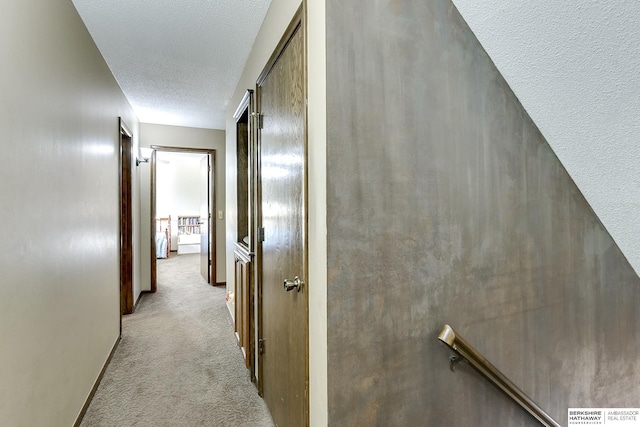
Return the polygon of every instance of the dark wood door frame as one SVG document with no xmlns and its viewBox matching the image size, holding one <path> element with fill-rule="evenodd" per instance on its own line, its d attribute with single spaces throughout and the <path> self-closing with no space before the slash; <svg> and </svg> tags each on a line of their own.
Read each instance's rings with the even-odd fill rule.
<svg viewBox="0 0 640 427">
<path fill-rule="evenodd" d="M 133 281 L 133 238 L 132 173 L 132 161 L 133 155 L 132 150 L 133 146 L 132 133 L 128 127 L 120 117 L 119 119 L 119 143 L 120 147 L 119 164 L 120 198 L 120 316 L 120 330 L 122 330 L 122 314 L 128 314 L 133 312 L 134 308 Z"/>
<path fill-rule="evenodd" d="M 249 267 L 243 270 L 245 282 L 242 288 L 246 290 L 245 301 L 246 312 L 241 324 L 245 327 L 245 357 L 250 371 L 251 379 L 256 385 L 260 394 L 262 393 L 260 378 L 256 376 L 256 354 L 259 349 L 256 332 L 258 325 L 258 321 L 256 317 L 258 301 L 256 295 L 256 266 L 258 259 L 255 252 L 257 236 L 256 232 L 257 216 L 256 194 L 257 184 L 257 157 L 253 121 L 256 114 L 254 99 L 254 90 L 247 89 L 233 116 L 236 123 L 237 191 L 237 207 L 238 221 L 240 221 L 240 214 L 245 212 L 241 209 L 241 203 L 246 203 L 246 231 L 238 225 L 236 232 L 235 269 L 233 289 L 237 299 L 239 284 L 239 267 Z M 237 318 L 239 310 L 236 304 L 234 315 L 235 328 L 238 332 L 238 323 Z M 246 182 L 240 184 L 240 173 L 246 173 Z M 246 164 L 242 165 L 240 159 L 241 153 L 246 155 Z M 245 232 L 248 237 L 248 242 L 241 242 L 242 236 Z M 243 202 L 240 197 L 247 197 Z"/>
<path fill-rule="evenodd" d="M 199 213 L 200 219 L 200 269 L 201 275 L 208 283 L 215 282 L 215 278 L 211 278 L 211 265 L 213 261 L 211 254 L 211 246 L 216 243 L 210 241 L 210 230 L 215 219 L 213 213 L 211 194 L 211 179 L 210 175 L 212 171 L 212 167 L 211 154 L 200 158 L 200 209 Z M 206 183 L 203 184 L 202 176 L 206 175 Z"/>
<path fill-rule="evenodd" d="M 210 284 L 216 285 L 216 267 L 217 255 L 216 248 L 217 242 L 216 238 L 217 234 L 217 207 L 216 202 L 217 188 L 218 184 L 215 178 L 215 174 L 217 165 L 216 160 L 216 149 L 208 149 L 151 145 L 153 152 L 151 159 L 150 200 L 150 242 L 151 246 L 150 263 L 151 267 L 150 278 L 150 292 L 157 292 L 157 265 L 155 241 L 156 194 L 156 181 L 157 151 L 172 152 L 185 152 L 206 154 L 210 155 L 211 168 L 209 176 L 209 182 L 214 184 L 210 186 L 211 207 L 212 213 L 211 225 L 209 231 L 211 258 Z"/>
</svg>

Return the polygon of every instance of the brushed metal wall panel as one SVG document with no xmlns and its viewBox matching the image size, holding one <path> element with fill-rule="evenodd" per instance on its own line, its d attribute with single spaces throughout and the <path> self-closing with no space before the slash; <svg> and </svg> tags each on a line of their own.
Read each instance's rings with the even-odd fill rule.
<svg viewBox="0 0 640 427">
<path fill-rule="evenodd" d="M 449 0 L 374 0 L 366 4 L 327 0 L 327 95 L 328 376 L 330 425 L 535 426 L 539 424 L 466 365 L 450 373 L 447 349 L 435 339 L 444 324 L 449 323 L 561 424 L 566 424 L 567 407 L 585 406 L 616 407 L 636 406 L 640 387 L 640 313 L 640 281 L 536 127 Z"/>
</svg>

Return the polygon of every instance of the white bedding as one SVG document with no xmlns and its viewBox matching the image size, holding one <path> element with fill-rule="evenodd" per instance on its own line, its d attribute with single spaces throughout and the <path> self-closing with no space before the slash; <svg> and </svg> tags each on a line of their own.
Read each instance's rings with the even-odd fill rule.
<svg viewBox="0 0 640 427">
<path fill-rule="evenodd" d="M 167 252 L 167 238 L 165 232 L 156 232 L 155 240 L 156 248 L 156 257 L 159 258 L 166 258 Z"/>
</svg>

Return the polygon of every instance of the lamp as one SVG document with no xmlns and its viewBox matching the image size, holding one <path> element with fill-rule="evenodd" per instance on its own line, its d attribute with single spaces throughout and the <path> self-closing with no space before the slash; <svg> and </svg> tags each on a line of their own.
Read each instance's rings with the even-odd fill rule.
<svg viewBox="0 0 640 427">
<path fill-rule="evenodd" d="M 139 149 L 139 157 L 136 157 L 136 166 L 139 166 L 140 163 L 148 163 L 150 158 L 151 158 L 153 152 L 153 148 L 141 147 Z"/>
</svg>

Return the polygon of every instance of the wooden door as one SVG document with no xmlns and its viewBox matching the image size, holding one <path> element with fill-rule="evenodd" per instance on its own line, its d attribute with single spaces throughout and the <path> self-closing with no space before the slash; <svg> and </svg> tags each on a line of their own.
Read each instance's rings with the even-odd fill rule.
<svg viewBox="0 0 640 427">
<path fill-rule="evenodd" d="M 202 277 L 209 283 L 211 283 L 211 266 L 210 233 L 211 215 L 210 202 L 209 171 L 210 173 L 209 155 L 205 155 L 201 160 L 200 165 L 200 267 Z"/>
<path fill-rule="evenodd" d="M 133 312 L 134 308 L 133 281 L 133 235 L 132 204 L 132 133 L 120 118 L 120 176 L 121 198 L 120 206 L 121 210 L 120 225 L 120 314 L 129 314 Z"/>
<path fill-rule="evenodd" d="M 258 82 L 259 104 L 261 123 L 259 133 L 260 156 L 261 212 L 264 239 L 262 243 L 261 322 L 260 336 L 263 351 L 260 357 L 260 372 L 263 395 L 276 424 L 281 427 L 298 427 L 308 425 L 308 346 L 307 289 L 304 283 L 294 288 L 295 277 L 304 282 L 306 274 L 306 178 L 305 97 L 304 42 L 301 17 L 291 27 Z M 288 280 L 291 285 L 288 292 L 282 284 Z"/>
</svg>

